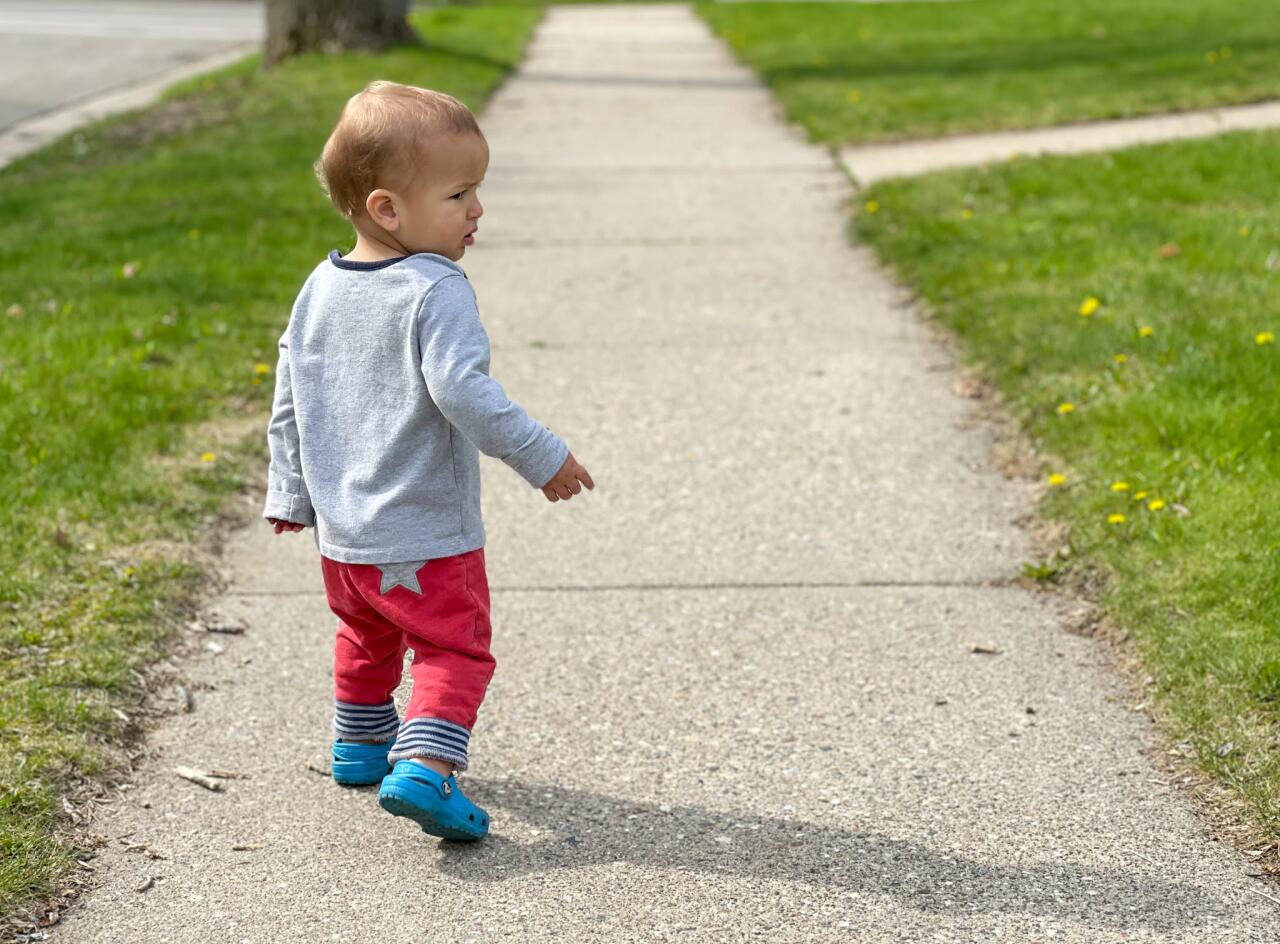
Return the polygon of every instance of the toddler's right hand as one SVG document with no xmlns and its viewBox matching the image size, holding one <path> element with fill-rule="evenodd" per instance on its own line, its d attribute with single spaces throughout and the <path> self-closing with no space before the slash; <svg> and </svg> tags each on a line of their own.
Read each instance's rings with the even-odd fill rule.
<svg viewBox="0 0 1280 944">
<path fill-rule="evenodd" d="M 543 493 L 549 501 L 569 500 L 572 496 L 580 493 L 583 484 L 590 490 L 594 488 L 594 483 L 587 469 L 579 464 L 570 452 L 556 475 L 542 487 Z"/>
</svg>

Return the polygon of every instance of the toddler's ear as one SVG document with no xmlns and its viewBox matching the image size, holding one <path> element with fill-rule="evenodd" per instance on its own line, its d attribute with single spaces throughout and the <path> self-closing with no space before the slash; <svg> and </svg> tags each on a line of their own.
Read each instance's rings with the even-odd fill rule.
<svg viewBox="0 0 1280 944">
<path fill-rule="evenodd" d="M 399 220 L 393 196 L 390 192 L 384 189 L 374 189 L 366 199 L 366 210 L 370 218 L 375 224 L 388 231 L 398 230 Z"/>
</svg>

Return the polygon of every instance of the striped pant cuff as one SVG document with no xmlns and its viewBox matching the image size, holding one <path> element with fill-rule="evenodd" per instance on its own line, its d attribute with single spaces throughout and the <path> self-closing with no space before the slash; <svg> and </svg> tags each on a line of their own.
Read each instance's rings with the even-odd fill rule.
<svg viewBox="0 0 1280 944">
<path fill-rule="evenodd" d="M 396 737 L 399 726 L 399 719 L 393 699 L 381 705 L 358 705 L 335 699 L 334 733 L 339 738 L 345 740 L 389 741 Z"/>
<path fill-rule="evenodd" d="M 467 728 L 440 718 L 428 717 L 418 717 L 404 720 L 387 760 L 393 765 L 400 760 L 415 757 L 433 758 L 450 762 L 459 770 L 467 769 L 467 749 L 470 732 Z"/>
</svg>

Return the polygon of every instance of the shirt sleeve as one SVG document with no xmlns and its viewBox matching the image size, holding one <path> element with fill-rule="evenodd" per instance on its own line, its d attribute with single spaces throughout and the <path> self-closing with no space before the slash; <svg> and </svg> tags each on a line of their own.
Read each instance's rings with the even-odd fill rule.
<svg viewBox="0 0 1280 944">
<path fill-rule="evenodd" d="M 287 333 L 280 338 L 272 416 L 267 431 L 270 459 L 268 474 L 268 491 L 263 516 L 310 526 L 315 525 L 315 514 L 303 475 L 300 456 L 300 443 L 293 402 Z"/>
<path fill-rule="evenodd" d="M 420 306 L 418 326 L 422 371 L 430 396 L 446 419 L 482 452 L 503 461 L 536 488 L 545 485 L 562 466 L 569 451 L 565 442 L 533 418 L 518 404 L 509 399 L 500 384 L 489 376 L 490 350 L 489 339 L 481 323 L 474 293 L 468 280 L 460 275 L 448 275 L 433 285 Z"/>
</svg>

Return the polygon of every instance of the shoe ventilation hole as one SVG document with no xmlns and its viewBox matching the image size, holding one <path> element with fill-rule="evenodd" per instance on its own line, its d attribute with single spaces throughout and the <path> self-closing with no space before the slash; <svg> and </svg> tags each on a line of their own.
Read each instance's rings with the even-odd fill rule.
<svg viewBox="0 0 1280 944">
<path fill-rule="evenodd" d="M 469 817 L 470 820 L 474 822 L 475 818 L 473 813 Z"/>
</svg>

